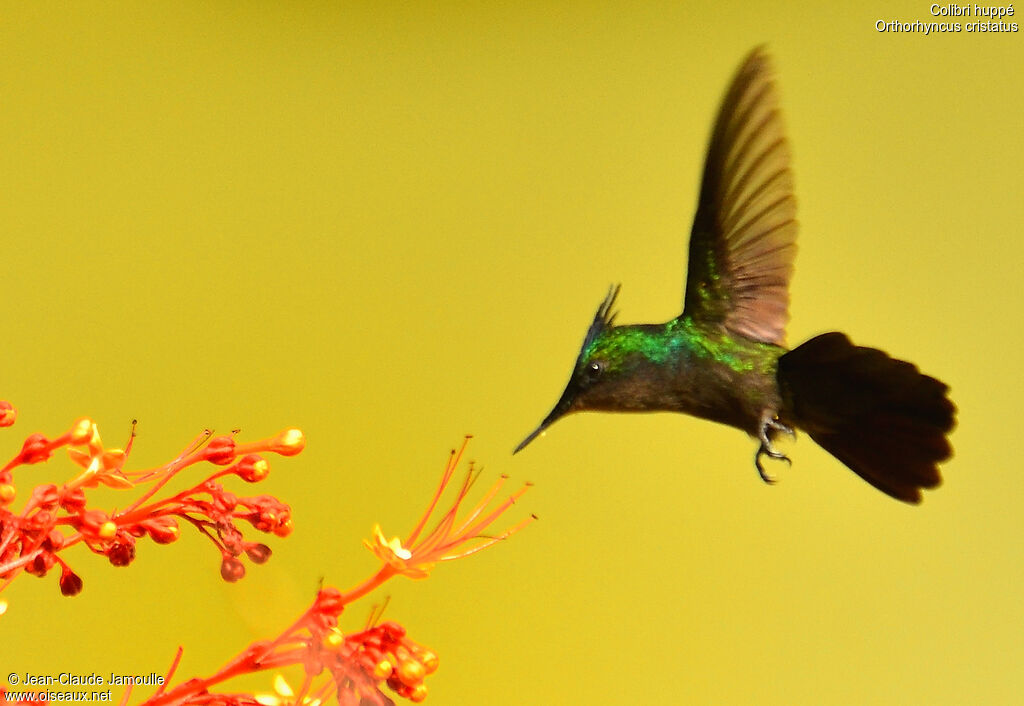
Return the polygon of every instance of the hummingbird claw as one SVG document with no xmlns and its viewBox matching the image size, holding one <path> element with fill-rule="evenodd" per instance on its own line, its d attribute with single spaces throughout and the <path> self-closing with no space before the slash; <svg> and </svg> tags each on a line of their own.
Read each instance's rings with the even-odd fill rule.
<svg viewBox="0 0 1024 706">
<path fill-rule="evenodd" d="M 795 438 L 795 432 L 793 428 L 786 425 L 771 416 L 766 412 L 762 419 L 759 437 L 761 443 L 755 455 L 755 466 L 762 480 L 768 484 L 774 484 L 777 479 L 765 470 L 761 460 L 761 456 L 767 456 L 772 459 L 785 461 L 788 465 L 792 465 L 791 458 L 774 448 L 768 431 L 781 432 Z"/>
<path fill-rule="evenodd" d="M 764 452 L 764 448 L 760 447 L 755 455 L 755 466 L 763 482 L 770 485 L 776 483 L 776 478 L 770 475 L 764 468 L 760 460 L 761 456 Z"/>
<path fill-rule="evenodd" d="M 788 465 L 792 466 L 792 462 L 789 457 L 770 446 L 766 446 L 762 444 L 759 448 L 755 455 L 755 466 L 762 480 L 768 484 L 774 484 L 777 479 L 766 471 L 761 461 L 761 455 L 767 456 L 772 459 L 785 461 Z"/>
</svg>

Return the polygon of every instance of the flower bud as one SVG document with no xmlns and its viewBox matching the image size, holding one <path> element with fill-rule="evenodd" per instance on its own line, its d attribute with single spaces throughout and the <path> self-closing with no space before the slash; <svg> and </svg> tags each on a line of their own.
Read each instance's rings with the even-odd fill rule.
<svg viewBox="0 0 1024 706">
<path fill-rule="evenodd" d="M 75 422 L 69 433 L 69 443 L 72 445 L 84 445 L 90 442 L 94 437 L 98 437 L 98 432 L 95 425 L 90 418 L 81 418 Z"/>
<path fill-rule="evenodd" d="M 110 527 L 105 527 L 110 521 L 109 516 L 104 512 L 100 510 L 87 510 L 79 516 L 79 529 L 89 538 L 98 537 L 102 528 L 109 535 L 101 538 L 108 539 L 113 537 L 116 532 L 116 524 L 111 532 Z"/>
<path fill-rule="evenodd" d="M 332 628 L 326 632 L 323 639 L 323 644 L 327 649 L 336 650 L 342 646 L 345 642 L 345 636 L 338 628 Z"/>
<path fill-rule="evenodd" d="M 85 508 L 87 502 L 84 490 L 80 488 L 75 489 L 65 493 L 60 499 L 60 505 L 66 512 L 75 513 Z"/>
<path fill-rule="evenodd" d="M 15 423 L 17 416 L 17 412 L 13 406 L 7 401 L 0 401 L 0 427 L 7 427 L 11 426 Z"/>
<path fill-rule="evenodd" d="M 225 555 L 222 561 L 221 570 L 222 577 L 225 581 L 233 583 L 244 577 L 245 573 L 245 568 L 241 561 L 234 557 Z"/>
<path fill-rule="evenodd" d="M 50 552 L 46 551 L 40 551 L 29 563 L 25 565 L 25 572 L 38 577 L 45 576 L 47 572 L 51 569 L 56 562 L 54 555 Z"/>
<path fill-rule="evenodd" d="M 96 533 L 98 539 L 107 540 L 114 538 L 117 533 L 117 524 L 109 520 L 100 525 Z"/>
<path fill-rule="evenodd" d="M 39 433 L 29 435 L 23 444 L 19 459 L 21 463 L 30 464 L 38 463 L 49 459 L 52 453 L 49 447 L 49 441 L 43 434 Z"/>
<path fill-rule="evenodd" d="M 220 436 L 212 439 L 204 451 L 204 455 L 205 459 L 217 465 L 227 465 L 231 463 L 235 456 L 235 440 L 230 436 Z"/>
<path fill-rule="evenodd" d="M 381 623 L 379 628 L 388 641 L 398 641 L 407 634 L 404 627 L 398 623 L 390 620 Z"/>
<path fill-rule="evenodd" d="M 115 543 L 106 551 L 106 555 L 112 566 L 119 567 L 127 566 L 135 559 L 135 544 L 134 539 L 128 536 L 128 541 L 120 541 L 124 538 L 119 538 L 119 541 Z"/>
<path fill-rule="evenodd" d="M 49 508 L 55 507 L 59 503 L 60 496 L 56 486 L 52 484 L 43 484 L 36 487 L 33 491 L 33 495 L 35 503 L 38 507 Z"/>
<path fill-rule="evenodd" d="M 252 561 L 256 564 L 263 564 L 271 557 L 272 551 L 270 547 L 264 544 L 251 544 L 245 548 L 245 552 L 251 561 Z"/>
<path fill-rule="evenodd" d="M 335 617 L 341 614 L 345 606 L 345 603 L 339 590 L 333 587 L 322 588 L 317 595 L 314 607 L 314 611 L 319 614 L 323 614 Z"/>
<path fill-rule="evenodd" d="M 220 512 L 226 514 L 231 512 L 238 506 L 238 497 L 234 494 L 225 490 L 220 490 L 220 492 L 213 494 L 214 507 Z"/>
<path fill-rule="evenodd" d="M 153 541 L 159 544 L 167 544 L 177 540 L 180 535 L 180 531 L 175 519 L 170 517 L 157 517 L 142 523 L 142 525 Z"/>
<path fill-rule="evenodd" d="M 284 456 L 292 456 L 301 452 L 305 446 L 305 437 L 301 430 L 293 428 L 284 430 L 271 440 L 270 450 Z"/>
<path fill-rule="evenodd" d="M 425 650 L 419 656 L 420 660 L 425 668 L 427 674 L 431 674 L 435 672 L 439 665 L 439 660 L 436 654 L 429 650 Z"/>
<path fill-rule="evenodd" d="M 393 669 L 392 665 L 387 659 L 382 659 L 375 665 L 372 675 L 377 680 L 383 680 L 387 679 L 391 676 Z"/>
<path fill-rule="evenodd" d="M 47 510 L 38 510 L 28 518 L 26 523 L 29 528 L 38 530 L 50 528 L 54 523 L 54 517 L 53 513 Z"/>
<path fill-rule="evenodd" d="M 427 685 L 421 682 L 413 687 L 408 697 L 413 703 L 421 703 L 426 699 L 428 691 Z"/>
<path fill-rule="evenodd" d="M 238 464 L 236 464 L 234 472 L 241 478 L 247 482 L 251 483 L 260 482 L 268 476 L 269 472 L 269 463 L 261 457 L 255 454 L 248 454 L 242 458 Z"/>
<path fill-rule="evenodd" d="M 412 688 L 399 680 L 396 674 L 394 674 L 386 681 L 389 687 L 402 698 L 411 698 Z"/>
<path fill-rule="evenodd" d="M 52 551 L 59 551 L 63 546 L 66 540 L 64 533 L 60 529 L 53 528 L 47 535 L 42 545 L 46 549 Z"/>
<path fill-rule="evenodd" d="M 414 686 L 421 683 L 426 673 L 423 665 L 417 660 L 411 658 L 400 661 L 397 671 L 399 679 L 405 684 L 409 686 Z"/>
<path fill-rule="evenodd" d="M 293 525 L 291 519 L 287 518 L 281 522 L 274 528 L 273 533 L 280 538 L 288 537 L 293 532 Z"/>
<path fill-rule="evenodd" d="M 84 583 L 80 577 L 69 569 L 65 567 L 62 572 L 59 582 L 59 587 L 62 595 L 70 597 L 76 595 L 81 592 Z"/>
</svg>

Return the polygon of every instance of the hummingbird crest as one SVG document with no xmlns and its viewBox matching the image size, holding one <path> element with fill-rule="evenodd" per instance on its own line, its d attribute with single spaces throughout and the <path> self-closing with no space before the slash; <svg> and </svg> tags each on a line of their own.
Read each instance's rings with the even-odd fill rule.
<svg viewBox="0 0 1024 706">
<path fill-rule="evenodd" d="M 613 327 L 617 312 L 612 310 L 621 287 L 620 283 L 610 287 L 607 295 L 598 308 L 583 342 L 577 362 L 577 367 L 586 361 L 596 341 L 600 338 L 602 334 Z"/>
</svg>

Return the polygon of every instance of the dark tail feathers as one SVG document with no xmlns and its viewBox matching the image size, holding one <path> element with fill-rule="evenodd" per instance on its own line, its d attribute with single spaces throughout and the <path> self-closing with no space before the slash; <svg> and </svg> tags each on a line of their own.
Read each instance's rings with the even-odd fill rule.
<svg viewBox="0 0 1024 706">
<path fill-rule="evenodd" d="M 878 489 L 902 501 L 917 504 L 921 499 L 921 488 L 935 488 L 942 482 L 937 465 L 953 454 L 946 435 L 954 426 L 956 408 L 946 396 L 948 385 L 919 372 L 913 364 L 891 358 L 881 350 L 856 346 L 842 333 L 833 332 L 818 336 L 782 356 L 778 365 L 778 378 L 783 398 L 783 417 L 806 431 L 817 443 Z"/>
</svg>

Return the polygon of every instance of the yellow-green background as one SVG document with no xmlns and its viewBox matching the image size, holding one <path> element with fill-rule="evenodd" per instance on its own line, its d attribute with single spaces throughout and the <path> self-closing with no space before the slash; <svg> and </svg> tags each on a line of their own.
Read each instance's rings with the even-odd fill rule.
<svg viewBox="0 0 1024 706">
<path fill-rule="evenodd" d="M 875 20 L 931 20 L 928 1 L 900 3 L 242 3 L 7 3 L 0 6 L 0 261 L 3 297 L 0 396 L 19 407 L 18 425 L 0 435 L 7 456 L 29 432 L 59 433 L 81 414 L 96 419 L 108 444 L 122 443 L 133 416 L 140 420 L 133 466 L 166 461 L 205 426 L 256 438 L 294 424 L 309 435 L 306 453 L 275 464 L 264 487 L 293 504 L 296 531 L 237 586 L 222 583 L 214 549 L 189 531 L 172 547 L 141 542 L 134 566 L 118 570 L 80 548 L 67 557 L 86 580 L 81 597 L 61 598 L 55 578 L 20 577 L 4 595 L 12 606 L 0 622 L 0 673 L 164 672 L 178 643 L 186 647 L 179 677 L 210 673 L 250 640 L 275 634 L 308 605 L 319 581 L 350 586 L 376 567 L 360 541 L 379 520 L 389 534 L 405 534 L 425 505 L 449 448 L 473 432 L 471 454 L 490 472 L 537 483 L 507 521 L 536 512 L 542 519 L 508 544 L 437 570 L 427 582 L 393 581 L 389 614 L 441 655 L 441 670 L 429 681 L 434 704 L 713 703 L 1017 703 L 1024 688 L 1022 626 L 1021 330 L 1023 35 L 882 34 Z M 803 437 L 775 488 L 760 483 L 752 466 L 753 443 L 737 431 L 674 415 L 570 417 L 515 459 L 508 453 L 559 395 L 592 312 L 611 281 L 622 281 L 620 322 L 667 320 L 680 309 L 685 245 L 709 123 L 729 76 L 752 45 L 768 41 L 775 57 L 794 156 L 802 227 L 788 334 L 793 344 L 834 327 L 918 363 L 951 384 L 961 415 L 944 487 L 913 509 L 880 495 Z M 18 470 L 21 502 L 35 482 L 64 480 L 72 470 L 62 454 L 47 465 Z M 370 600 L 344 615 L 350 630 L 363 624 Z M 267 689 L 270 675 L 243 684 Z"/>
</svg>

